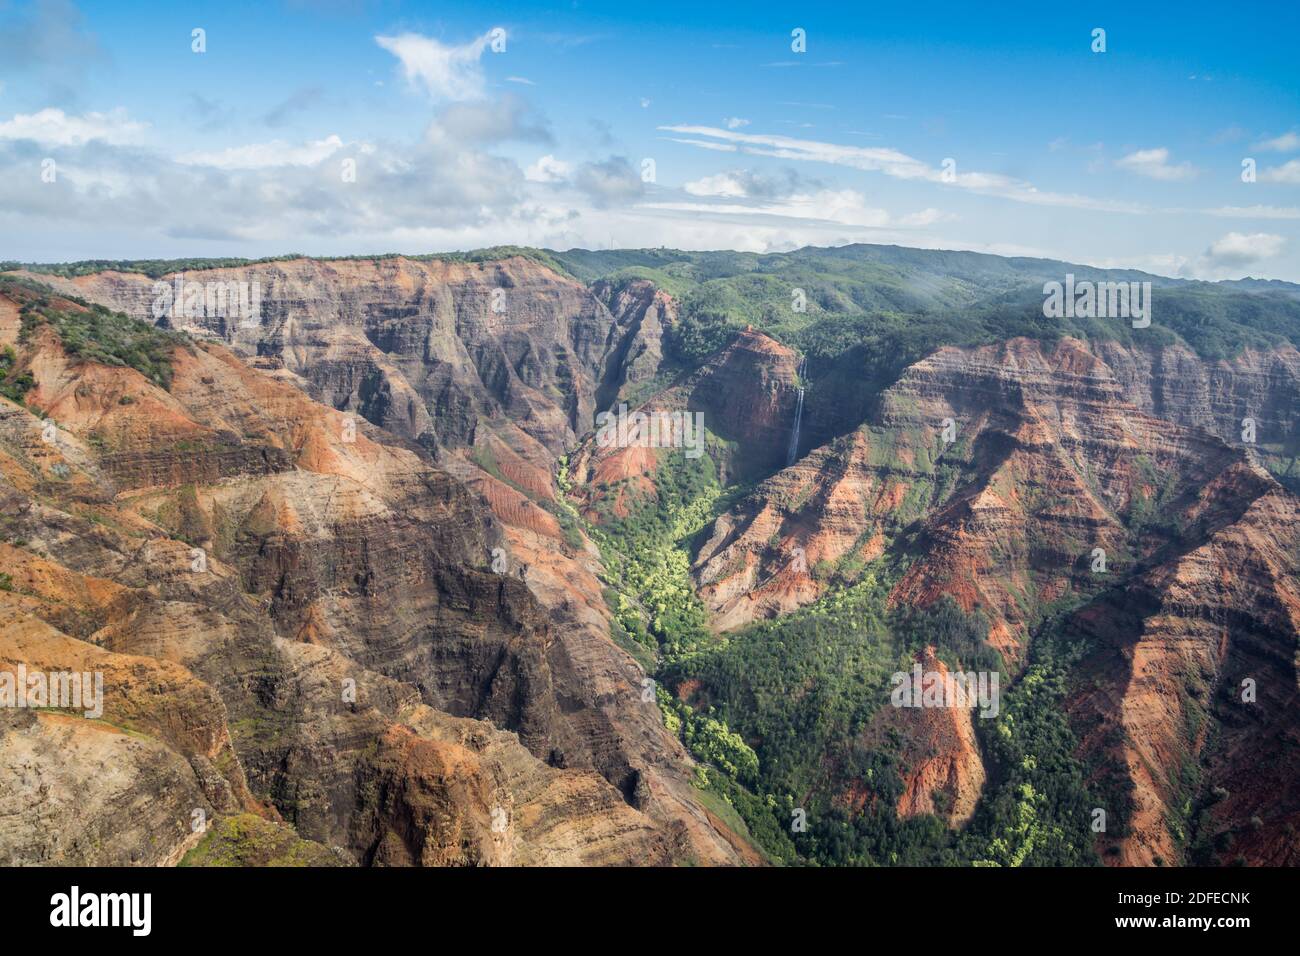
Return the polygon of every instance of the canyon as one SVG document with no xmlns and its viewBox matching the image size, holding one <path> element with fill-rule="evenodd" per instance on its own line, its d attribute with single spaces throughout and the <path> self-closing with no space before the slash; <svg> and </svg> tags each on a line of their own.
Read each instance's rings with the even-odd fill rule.
<svg viewBox="0 0 1300 956">
<path fill-rule="evenodd" d="M 479 258 L 291 259 L 187 272 L 184 281 L 258 284 L 262 307 L 253 322 L 215 314 L 167 319 L 167 381 L 76 354 L 41 310 L 90 316 L 105 308 L 153 326 L 154 283 L 176 280 L 132 271 L 16 272 L 0 290 L 0 340 L 31 384 L 20 400 L 0 399 L 1 667 L 104 672 L 108 693 L 101 721 L 47 710 L 1 713 L 0 760 L 17 784 L 0 795 L 0 860 L 9 863 L 165 864 L 203 862 L 393 865 L 762 865 L 775 857 L 710 787 L 697 739 L 673 725 L 649 687 L 705 714 L 725 689 L 656 673 L 655 649 L 626 640 L 616 593 L 648 620 L 655 616 L 614 571 L 607 533 L 669 506 L 680 450 L 603 446 L 594 439 L 595 414 L 624 402 L 646 414 L 702 413 L 718 496 L 679 539 L 685 586 L 708 623 L 701 654 L 819 608 L 870 578 L 883 581 L 882 615 L 950 603 L 987 623 L 987 649 L 1012 684 L 1033 675 L 1039 647 L 1071 647 L 1063 708 L 1086 784 L 1123 824 L 1087 837 L 1099 862 L 1134 866 L 1193 862 L 1192 829 L 1222 863 L 1299 864 L 1300 502 L 1290 476 L 1300 398 L 1300 352 L 1288 342 L 1207 358 L 1182 340 L 1010 336 L 994 342 L 935 345 L 872 388 L 845 357 L 809 361 L 782 329 L 741 321 L 698 362 L 678 349 L 692 301 L 633 271 L 580 280 L 564 263 L 519 254 Z M 861 811 L 884 804 L 901 821 L 935 817 L 954 834 L 974 820 L 999 771 L 970 712 L 868 706 L 880 688 L 865 685 L 850 747 L 865 754 L 895 747 L 898 792 L 833 765 L 792 798 Z M 934 645 L 906 650 L 929 670 L 973 664 Z M 796 408 L 805 415 L 792 465 L 787 460 Z M 747 738 L 762 764 L 769 740 Z"/>
</svg>

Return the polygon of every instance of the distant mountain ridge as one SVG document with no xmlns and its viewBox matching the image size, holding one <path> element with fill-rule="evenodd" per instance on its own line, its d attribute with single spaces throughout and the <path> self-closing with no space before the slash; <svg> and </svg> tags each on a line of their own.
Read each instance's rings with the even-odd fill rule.
<svg viewBox="0 0 1300 956">
<path fill-rule="evenodd" d="M 1039 257 L 1010 257 L 972 251 L 928 249 L 887 244 L 858 243 L 828 247 L 808 246 L 787 252 L 755 253 L 727 250 L 693 251 L 659 248 L 601 250 L 576 248 L 565 250 L 520 246 L 495 246 L 473 250 L 427 253 L 385 253 L 338 256 L 291 253 L 255 258 L 229 257 L 185 257 L 173 259 L 76 260 L 57 263 L 0 261 L 0 272 L 21 270 L 71 276 L 103 271 L 141 272 L 154 278 L 179 272 L 253 265 L 302 259 L 321 261 L 374 260 L 404 258 L 419 261 L 437 260 L 479 262 L 522 256 L 559 267 L 581 281 L 590 282 L 629 267 L 655 268 L 674 263 L 703 263 L 716 268 L 740 268 L 747 264 L 790 262 L 809 257 L 844 258 L 944 272 L 948 274 L 970 276 L 1001 272 L 1049 279 L 1069 270 L 1079 277 L 1176 284 L 1208 281 L 1164 276 L 1135 269 L 1106 268 Z M 1209 285 L 1300 294 L 1300 284 L 1283 280 L 1246 277 L 1241 279 L 1212 281 Z"/>
</svg>

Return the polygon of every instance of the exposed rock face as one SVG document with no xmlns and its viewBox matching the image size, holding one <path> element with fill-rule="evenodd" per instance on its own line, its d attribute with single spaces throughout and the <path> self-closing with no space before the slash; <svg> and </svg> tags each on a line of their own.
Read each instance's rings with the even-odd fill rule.
<svg viewBox="0 0 1300 956">
<path fill-rule="evenodd" d="M 45 442 L 37 417 L 0 399 L 0 461 L 5 519 L 0 568 L 15 585 L 0 592 L 6 639 L 0 662 L 65 669 L 90 658 L 106 678 L 103 722 L 36 711 L 6 721 L 0 759 L 30 784 L 8 797 L 23 806 L 47 801 L 67 838 L 51 848 L 36 813 L 12 816 L 2 843 L 14 861 L 175 863 L 204 836 L 190 828 L 194 809 L 211 819 L 251 812 L 291 824 L 299 835 L 363 863 L 729 863 L 742 858 L 690 794 L 688 758 L 653 709 L 639 705 L 641 669 L 607 639 L 564 642 L 525 582 L 487 568 L 503 531 L 464 486 L 395 438 L 319 404 L 212 344 L 174 352 L 171 390 L 164 392 L 130 369 L 69 362 L 48 329 L 37 329 L 22 356 L 37 381 L 26 402 L 60 422 L 56 439 Z M 94 799 L 96 755 L 126 754 Z M 86 755 L 83 762 L 63 767 L 59 747 Z"/>
<path fill-rule="evenodd" d="M 1182 344 L 1144 350 L 1124 348 L 1116 343 L 1097 343 L 1096 350 L 1123 389 L 1126 399 L 1156 417 L 1180 424 L 1199 427 L 1235 444 L 1241 442 L 1242 420 L 1248 416 L 1256 421 L 1257 442 L 1262 445 L 1278 445 L 1294 443 L 1300 418 L 1300 352 L 1288 344 L 1270 352 L 1247 350 L 1230 361 L 1207 362 Z"/>
<path fill-rule="evenodd" d="M 1126 832 L 1101 841 L 1110 862 L 1146 864 L 1184 859 L 1176 817 L 1219 785 L 1229 794 L 1209 810 L 1218 822 L 1257 816 L 1261 826 L 1227 832 L 1220 841 L 1249 862 L 1294 860 L 1296 799 L 1276 799 L 1295 769 L 1289 759 L 1266 761 L 1264 750 L 1295 752 L 1297 676 L 1297 501 L 1261 468 L 1233 425 L 1242 408 L 1259 415 L 1264 428 L 1288 429 L 1294 409 L 1280 398 L 1294 388 L 1292 353 L 1249 357 L 1204 373 L 1233 410 L 1182 414 L 1185 425 L 1154 417 L 1169 401 L 1194 404 L 1190 395 L 1169 398 L 1177 372 L 1149 375 L 1149 355 L 1067 339 L 1050 348 L 1024 339 L 981 349 L 943 348 L 910 368 L 885 394 L 878 418 L 775 475 L 716 522 L 694 565 L 700 593 L 724 629 L 816 600 L 836 573 L 851 579 L 858 564 L 898 548 L 917 555 L 891 594 L 894 602 L 925 606 L 948 594 L 967 610 L 979 608 L 992 620 L 990 640 L 1016 671 L 1030 631 L 1054 608 L 1085 601 L 1067 624 L 1093 648 L 1069 708 L 1081 736 L 1081 754 L 1099 775 L 1118 773 L 1133 808 Z M 912 749 L 900 813 L 929 812 L 932 786 L 941 780 L 956 809 L 968 807 L 979 758 L 959 728 L 910 728 L 902 735 Z M 1255 705 L 1242 704 L 1240 681 L 1250 676 L 1261 689 Z M 1105 551 L 1105 572 L 1098 570 L 1096 547 Z M 1270 763 L 1261 784 L 1256 759 Z M 1167 351 L 1166 364 L 1187 358 Z M 804 567 L 790 559 L 802 547 Z"/>
<path fill-rule="evenodd" d="M 622 378 L 614 354 L 636 354 L 641 368 L 650 368 L 659 347 L 638 345 L 648 329 L 674 316 L 671 300 L 644 284 L 614 305 L 629 312 L 612 315 L 582 287 L 526 259 L 471 265 L 396 259 L 367 263 L 293 262 L 265 277 L 257 267 L 200 274 L 202 281 L 259 281 L 262 286 L 264 327 L 260 329 L 200 318 L 200 325 L 227 335 L 235 348 L 260 353 L 257 361 L 335 406 L 349 408 L 439 451 L 447 469 L 484 497 L 500 522 L 498 543 L 510 554 L 510 563 L 557 624 L 547 645 L 550 664 L 564 673 L 555 694 L 583 703 L 578 709 L 563 708 L 560 719 L 576 732 L 559 734 L 544 755 L 568 766 L 596 767 L 627 794 L 641 778 L 643 792 L 663 791 L 670 812 L 684 815 L 701 859 L 733 860 L 729 847 L 715 856 L 713 835 L 687 783 L 689 761 L 679 742 L 664 731 L 655 708 L 643 706 L 634 692 L 643 676 L 638 665 L 609 640 L 609 614 L 600 595 L 598 559 L 585 539 L 574 548 L 540 503 L 553 498 L 556 453 L 571 442 L 571 424 L 591 422 L 596 383 Z M 374 297 L 403 303 L 389 321 L 392 368 L 382 370 L 390 392 L 416 392 L 412 382 L 430 382 L 449 369 L 456 379 L 439 390 L 421 390 L 425 410 L 437 423 L 455 417 L 455 409 L 468 403 L 475 409 L 475 429 L 440 433 L 406 425 L 382 413 L 382 407 L 329 390 L 330 376 L 309 370 L 331 363 L 348 365 L 350 380 L 360 380 L 376 346 L 357 342 L 349 328 L 357 314 L 377 310 Z M 105 302 L 144 308 L 142 277 L 103 274 L 79 280 L 79 293 Z M 315 350 L 290 334 L 309 326 L 331 342 L 345 336 L 351 344 Z M 558 358 L 544 367 L 516 358 L 521 349 L 540 349 Z M 447 336 L 468 343 L 448 357 L 426 345 L 435 338 L 445 351 Z M 505 288 L 505 313 L 492 312 L 492 292 Z M 369 284 L 393 283 L 388 291 L 366 291 Z M 427 328 L 427 333 L 395 332 L 398 326 Z M 661 780 L 656 765 L 673 768 Z M 540 737 L 533 736 L 534 750 L 544 752 Z M 317 291 L 314 298 L 300 288 L 304 283 Z M 285 354 L 288 341 L 294 341 L 294 357 Z M 454 305 L 454 322 L 444 314 Z"/>
<path fill-rule="evenodd" d="M 676 319 L 672 300 L 646 283 L 632 282 L 617 293 L 602 289 L 615 313 L 584 287 L 522 257 L 478 264 L 400 259 L 340 262 L 294 261 L 194 273 L 186 281 L 259 283 L 263 307 L 255 323 L 211 316 L 173 320 L 172 325 L 220 336 L 234 349 L 337 409 L 354 412 L 437 453 L 448 470 L 485 498 L 498 520 L 498 539 L 451 547 L 436 534 L 410 534 L 412 508 L 396 504 L 381 529 L 323 548 L 320 522 L 296 510 L 296 495 L 271 495 L 247 512 L 250 484 L 218 494 L 211 507 L 248 513 L 255 524 L 283 511 L 308 530 L 243 552 L 245 581 L 278 582 L 273 604 L 281 634 L 297 636 L 328 630 L 353 654 L 393 676 L 416 681 L 432 703 L 516 729 L 536 755 L 563 766 L 595 768 L 633 801 L 648 793 L 647 811 L 688 832 L 689 853 L 704 862 L 737 862 L 737 852 L 707 819 L 690 786 L 690 761 L 679 741 L 664 730 L 658 709 L 640 702 L 641 667 L 611 641 L 594 550 L 584 539 L 573 545 L 539 503 L 553 498 L 557 457 L 591 426 L 599 400 L 658 376 L 664 325 Z M 420 555 L 437 555 L 439 563 L 485 566 L 496 545 L 508 552 L 511 571 L 532 592 L 554 624 L 540 640 L 540 623 L 524 614 L 500 614 L 494 626 L 446 624 L 492 602 L 512 604 L 454 579 L 404 585 Z M 101 272 L 63 285 L 85 297 L 139 316 L 150 316 L 155 284 L 143 276 Z M 381 592 L 392 617 L 376 614 L 370 603 L 311 597 L 346 585 L 349 576 L 364 575 L 366 591 Z M 416 622 L 458 635 L 433 661 L 410 659 L 423 642 Z"/>
<path fill-rule="evenodd" d="M 725 479 L 768 473 L 785 460 L 795 408 L 797 357 L 793 351 L 767 336 L 747 329 L 698 369 L 626 411 L 629 417 L 639 414 L 667 423 L 676 414 L 699 415 L 706 432 L 728 444 L 711 443 L 710 450 Z M 599 522 L 597 502 L 610 497 L 613 514 L 625 515 L 631 506 L 626 497 L 654 495 L 654 474 L 658 459 L 649 427 L 643 432 L 632 429 L 638 441 L 602 446 L 597 437 L 588 438 L 571 457 L 571 471 L 587 517 Z M 679 436 L 674 425 L 660 446 L 681 438 L 673 452 L 678 453 L 686 436 Z"/>
<path fill-rule="evenodd" d="M 1051 614 L 1088 649 L 1066 704 L 1086 767 L 1124 822 L 1097 841 L 1108 863 L 1184 862 L 1189 811 L 1224 861 L 1296 865 L 1300 799 L 1296 795 L 1300 522 L 1294 490 L 1300 356 L 1292 347 L 1209 363 L 1183 347 L 1016 340 L 985 348 L 942 348 L 909 368 L 876 404 L 824 389 L 810 435 L 841 434 L 783 469 L 796 404 L 798 355 L 752 330 L 693 372 L 675 369 L 663 349 L 677 306 L 648 281 L 598 282 L 590 290 L 527 259 L 457 264 L 400 259 L 338 262 L 291 261 L 192 274 L 200 282 L 258 282 L 263 308 L 251 323 L 211 314 L 171 322 L 225 342 L 176 354 L 174 385 L 164 392 L 128 370 L 69 362 L 49 332 L 39 330 L 23 358 L 38 382 L 27 401 L 63 426 L 53 444 L 30 413 L 0 399 L 0 472 L 6 512 L 0 562 L 14 589 L 0 592 L 0 668 L 94 661 L 120 691 L 101 722 L 40 711 L 1 715 L 0 761 L 22 785 L 0 797 L 0 845 L 15 862 L 173 863 L 187 853 L 267 859 L 283 854 L 379 865 L 754 862 L 753 853 L 695 799 L 685 751 L 639 694 L 642 669 L 610 640 L 599 553 L 565 518 L 556 459 L 577 445 L 568 469 L 589 519 L 655 493 L 655 450 L 601 447 L 588 437 L 594 413 L 622 401 L 644 412 L 703 412 L 725 479 L 766 480 L 712 524 L 692 569 L 698 591 L 722 632 L 807 605 L 881 555 L 913 558 L 890 596 L 895 605 L 929 605 L 945 594 L 990 618 L 990 640 L 1016 675 L 1035 629 Z M 971 817 L 986 776 L 968 711 L 881 709 L 863 735 L 901 738 L 899 815 L 937 813 L 955 826 Z M 103 273 L 54 283 L 109 306 L 148 317 L 155 283 L 139 275 Z M 252 815 L 250 846 L 192 832 L 194 808 L 226 824 Z M 0 296 L 0 344 L 17 341 L 18 309 Z M 1257 442 L 1242 441 L 1243 418 L 1253 420 Z M 52 826 L 68 835 L 53 845 L 40 834 Z"/>
<path fill-rule="evenodd" d="M 731 468 L 740 475 L 767 472 L 784 461 L 794 422 L 798 357 L 794 352 L 764 334 L 747 329 L 735 337 L 731 343 L 683 384 L 682 389 L 688 396 L 687 407 L 704 412 L 706 428 L 724 438 L 740 445 Z"/>
<path fill-rule="evenodd" d="M 1077 613 L 1071 622 L 1073 633 L 1088 638 L 1093 651 L 1077 673 L 1078 693 L 1068 705 L 1091 765 L 1106 773 L 1120 767 L 1126 784 L 1121 790 L 1131 805 L 1126 833 L 1099 838 L 1107 860 L 1128 865 L 1181 862 L 1193 810 L 1208 806 L 1210 820 L 1199 825 L 1225 862 L 1240 858 L 1259 865 L 1296 865 L 1300 859 L 1295 833 L 1300 823 L 1300 801 L 1295 792 L 1300 736 L 1295 720 L 1300 692 L 1297 637 L 1300 632 L 1300 502 L 1258 471 L 1241 464 L 1211 482 L 1184 518 L 1201 532 L 1167 559 Z"/>
<path fill-rule="evenodd" d="M 896 590 L 896 600 L 925 605 L 948 592 L 967 610 L 979 606 L 994 619 L 993 641 L 1009 658 L 1016 659 L 1032 613 L 1067 594 L 1096 588 L 1093 549 L 1103 548 L 1111 571 L 1155 550 L 1168 540 L 1156 527 L 1130 535 L 1135 516 L 1158 499 L 1162 506 L 1190 495 L 1207 479 L 1246 455 L 1207 435 L 1155 419 L 1127 403 L 1109 369 L 1079 341 L 1066 339 L 1051 350 L 1025 339 L 974 350 L 946 348 L 915 364 L 885 394 L 879 418 L 775 475 L 717 524 L 696 558 L 701 593 L 726 627 L 816 598 L 837 567 L 843 571 L 879 556 L 893 539 L 906 532 L 922 553 Z M 803 570 L 789 558 L 795 547 L 803 548 Z"/>
<path fill-rule="evenodd" d="M 878 746 L 888 736 L 896 736 L 902 743 L 899 758 L 900 766 L 907 768 L 903 791 L 894 809 L 901 818 L 931 813 L 942 818 L 952 827 L 965 823 L 973 814 L 986 779 L 986 773 L 975 736 L 973 710 L 964 707 L 914 708 L 883 707 L 876 712 L 866 732 L 868 742 Z M 917 659 L 925 671 L 947 680 L 948 667 L 934 655 L 933 648 L 927 648 Z"/>
<path fill-rule="evenodd" d="M 325 262 L 305 259 L 191 273 L 180 278 L 187 283 L 257 283 L 261 298 L 260 314 L 248 319 L 212 314 L 167 319 L 172 326 L 222 338 L 236 352 L 259 359 L 305 381 L 314 397 L 334 408 L 353 411 L 388 430 L 431 447 L 472 445 L 482 419 L 520 429 L 557 455 L 593 421 L 596 386 L 610 349 L 630 347 L 627 334 L 613 339 L 614 318 L 583 286 L 522 257 L 475 264 L 400 258 Z M 142 275 L 107 272 L 71 280 L 49 280 L 61 289 L 153 322 L 156 281 Z M 165 288 L 175 288 L 176 275 L 157 280 Z"/>
<path fill-rule="evenodd" d="M 647 280 L 633 280 L 618 285 L 602 280 L 592 285 L 592 293 L 617 319 L 618 324 L 613 346 L 605 363 L 605 374 L 596 403 L 598 408 L 610 407 L 617 397 L 634 399 L 655 383 L 665 371 L 664 338 L 666 332 L 677 320 L 677 307 L 672 298 Z"/>
</svg>

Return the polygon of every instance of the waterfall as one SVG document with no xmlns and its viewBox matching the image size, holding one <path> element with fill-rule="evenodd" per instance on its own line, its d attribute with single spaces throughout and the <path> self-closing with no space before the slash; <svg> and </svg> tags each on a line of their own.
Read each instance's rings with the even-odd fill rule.
<svg viewBox="0 0 1300 956">
<path fill-rule="evenodd" d="M 804 388 L 802 384 L 806 371 L 806 356 L 800 363 L 798 374 L 799 382 L 795 417 L 787 457 L 787 467 L 793 465 L 796 459 L 798 448 L 802 410 L 804 399 Z"/>
</svg>

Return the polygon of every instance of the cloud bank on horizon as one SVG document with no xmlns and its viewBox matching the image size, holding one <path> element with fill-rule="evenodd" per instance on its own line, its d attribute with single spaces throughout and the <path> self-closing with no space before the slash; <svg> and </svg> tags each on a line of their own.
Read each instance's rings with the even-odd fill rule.
<svg viewBox="0 0 1300 956">
<path fill-rule="evenodd" d="M 1177 19 L 1104 4 L 1079 14 L 1024 9 L 974 10 L 953 3 L 889 12 L 759 4 L 721 12 L 668 2 L 644 10 L 603 3 L 540 16 L 521 3 L 484 8 L 290 2 L 278 7 L 118 9 L 111 3 L 34 0 L 0 8 L 0 259 L 40 260 L 448 251 L 486 246 L 731 248 L 755 252 L 868 241 L 1035 256 L 1208 279 L 1258 276 L 1300 281 L 1300 73 L 1291 49 L 1300 13 L 1286 8 L 1231 19 L 1211 5 L 1183 7 Z"/>
</svg>

